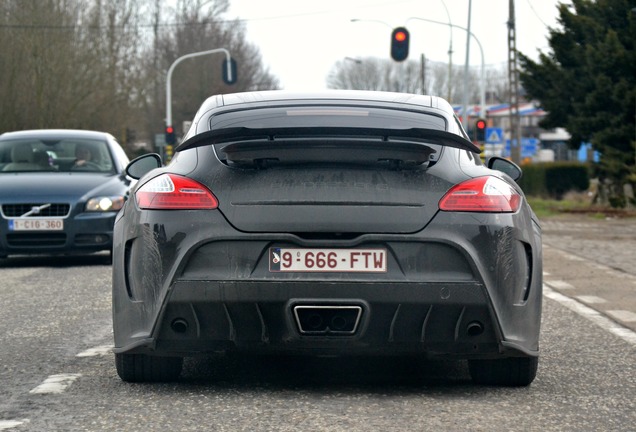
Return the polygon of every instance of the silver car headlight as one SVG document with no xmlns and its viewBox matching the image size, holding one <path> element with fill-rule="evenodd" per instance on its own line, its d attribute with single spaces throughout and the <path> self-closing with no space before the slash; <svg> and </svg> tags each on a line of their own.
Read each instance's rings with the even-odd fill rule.
<svg viewBox="0 0 636 432">
<path fill-rule="evenodd" d="M 104 212 L 119 211 L 123 207 L 124 203 L 124 196 L 102 196 L 92 198 L 88 201 L 85 208 L 87 212 Z"/>
</svg>

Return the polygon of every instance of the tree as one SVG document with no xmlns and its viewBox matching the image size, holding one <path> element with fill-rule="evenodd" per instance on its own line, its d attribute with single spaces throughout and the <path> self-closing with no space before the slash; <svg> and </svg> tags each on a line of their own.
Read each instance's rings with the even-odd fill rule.
<svg viewBox="0 0 636 432">
<path fill-rule="evenodd" d="M 130 118 L 129 96 L 135 84 L 136 36 L 135 24 L 139 16 L 135 0 L 98 1 L 87 5 L 78 0 L 5 0 L 0 5 L 0 58 L 4 59 L 0 64 L 0 107 L 3 114 L 0 118 L 0 131 L 34 128 L 79 128 L 107 130 L 117 135 L 122 122 Z"/>
<path fill-rule="evenodd" d="M 338 61 L 332 68 L 327 80 L 328 87 L 334 89 L 343 89 L 389 91 L 393 91 L 413 93 L 420 93 L 421 85 L 420 63 L 411 60 L 400 63 L 389 60 L 368 57 L 354 61 L 347 59 Z"/>
<path fill-rule="evenodd" d="M 101 130 L 112 133 L 124 143 L 133 136 L 146 140 L 163 131 L 165 115 L 165 88 L 167 71 L 174 60 L 184 54 L 218 48 L 227 48 L 238 63 L 238 82 L 229 88 L 221 79 L 222 55 L 185 62 L 177 68 L 173 77 L 174 120 L 190 120 L 204 98 L 216 93 L 278 88 L 278 81 L 263 66 L 258 49 L 245 41 L 243 24 L 236 21 L 226 21 L 223 17 L 228 8 L 228 0 L 36 0 L 1 0 L 0 5 L 0 125 L 0 132 L 36 128 L 72 128 Z"/>
<path fill-rule="evenodd" d="M 426 61 L 423 75 L 421 61 L 409 60 L 401 63 L 397 63 L 389 59 L 382 59 L 370 57 L 359 59 L 347 59 L 336 62 L 332 68 L 327 80 L 328 87 L 334 89 L 374 90 L 383 91 L 391 91 L 433 95 L 447 98 L 449 85 L 451 89 L 451 103 L 459 101 L 463 90 L 463 71 L 455 69 L 450 80 L 448 78 L 448 63 Z M 468 78 L 470 91 L 469 100 L 476 103 L 480 100 L 479 73 L 470 69 Z M 503 70 L 498 73 L 488 72 L 486 79 L 486 87 L 491 89 L 491 93 L 501 93 L 501 81 Z"/>
<path fill-rule="evenodd" d="M 70 5 L 57 1 L 38 2 L 33 0 L 17 1 L 8 0 L 1 3 L 0 56 L 0 100 L 2 104 L 0 123 L 2 129 L 21 129 L 27 124 L 37 127 L 42 127 L 59 119 L 59 113 L 53 108 L 79 102 L 70 98 L 69 93 L 73 84 L 69 80 L 61 81 L 56 77 L 73 73 L 78 54 L 72 50 L 76 34 L 73 25 L 78 11 Z M 57 24 L 54 28 L 51 23 Z"/>
<path fill-rule="evenodd" d="M 572 0 L 573 10 L 563 4 L 558 5 L 560 29 L 550 29 L 549 44 L 552 51 L 548 53 L 540 52 L 537 62 L 520 53 L 521 72 L 520 79 L 529 96 L 540 101 L 542 106 L 548 113 L 540 125 L 546 128 L 565 127 L 571 135 L 570 144 L 573 148 L 578 148 L 582 142 L 591 142 L 595 149 L 601 153 L 600 163 L 595 167 L 604 192 L 613 206 L 624 206 L 626 202 L 624 184 L 629 183 L 636 185 L 635 153 L 636 149 L 635 130 L 636 78 L 636 14 L 632 11 L 636 6 L 635 0 Z"/>
<path fill-rule="evenodd" d="M 154 14 L 156 25 L 154 45 L 148 47 L 146 56 L 148 60 L 145 68 L 149 82 L 154 82 L 155 91 L 147 93 L 143 103 L 148 121 L 149 132 L 163 129 L 165 113 L 165 95 L 166 73 L 176 59 L 187 54 L 219 48 L 227 48 L 237 63 L 238 81 L 230 86 L 223 82 L 221 72 L 225 56 L 221 53 L 189 59 L 179 65 L 174 70 L 172 78 L 172 117 L 178 136 L 183 132 L 180 126 L 184 120 L 191 120 L 202 102 L 211 95 L 224 93 L 257 90 L 270 90 L 279 88 L 278 80 L 263 66 L 258 49 L 244 40 L 245 32 L 244 25 L 238 21 L 227 21 L 222 18 L 229 6 L 228 0 L 204 1 L 179 0 L 172 15 L 175 22 L 162 22 L 160 15 L 160 7 L 156 6 Z M 162 2 L 157 0 L 157 6 Z"/>
</svg>

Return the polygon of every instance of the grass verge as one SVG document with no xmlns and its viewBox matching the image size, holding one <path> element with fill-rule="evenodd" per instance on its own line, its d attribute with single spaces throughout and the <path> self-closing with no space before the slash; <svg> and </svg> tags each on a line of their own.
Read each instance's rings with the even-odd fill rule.
<svg viewBox="0 0 636 432">
<path fill-rule="evenodd" d="M 609 207 L 594 205 L 582 200 L 573 199 L 555 200 L 532 197 L 527 197 L 528 201 L 532 208 L 539 218 L 553 217 L 565 214 L 585 214 L 592 218 L 621 217 L 636 217 L 636 210 L 632 209 L 618 209 Z"/>
</svg>

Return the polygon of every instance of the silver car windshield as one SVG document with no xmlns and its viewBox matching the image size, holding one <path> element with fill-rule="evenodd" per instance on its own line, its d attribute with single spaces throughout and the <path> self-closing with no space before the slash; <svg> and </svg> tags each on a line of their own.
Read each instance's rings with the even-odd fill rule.
<svg viewBox="0 0 636 432">
<path fill-rule="evenodd" d="M 113 159 L 106 142 L 101 140 L 77 138 L 43 139 L 28 138 L 0 140 L 0 173 L 39 172 L 88 172 L 115 173 Z"/>
</svg>

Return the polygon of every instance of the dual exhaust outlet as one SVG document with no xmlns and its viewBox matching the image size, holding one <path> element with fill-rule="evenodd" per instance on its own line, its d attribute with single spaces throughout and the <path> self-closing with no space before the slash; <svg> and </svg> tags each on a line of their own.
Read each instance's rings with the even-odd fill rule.
<svg viewBox="0 0 636 432">
<path fill-rule="evenodd" d="M 306 335 L 352 335 L 356 333 L 362 314 L 362 307 L 357 305 L 295 305 L 293 309 L 294 316 L 299 329 L 300 333 Z"/>
</svg>

